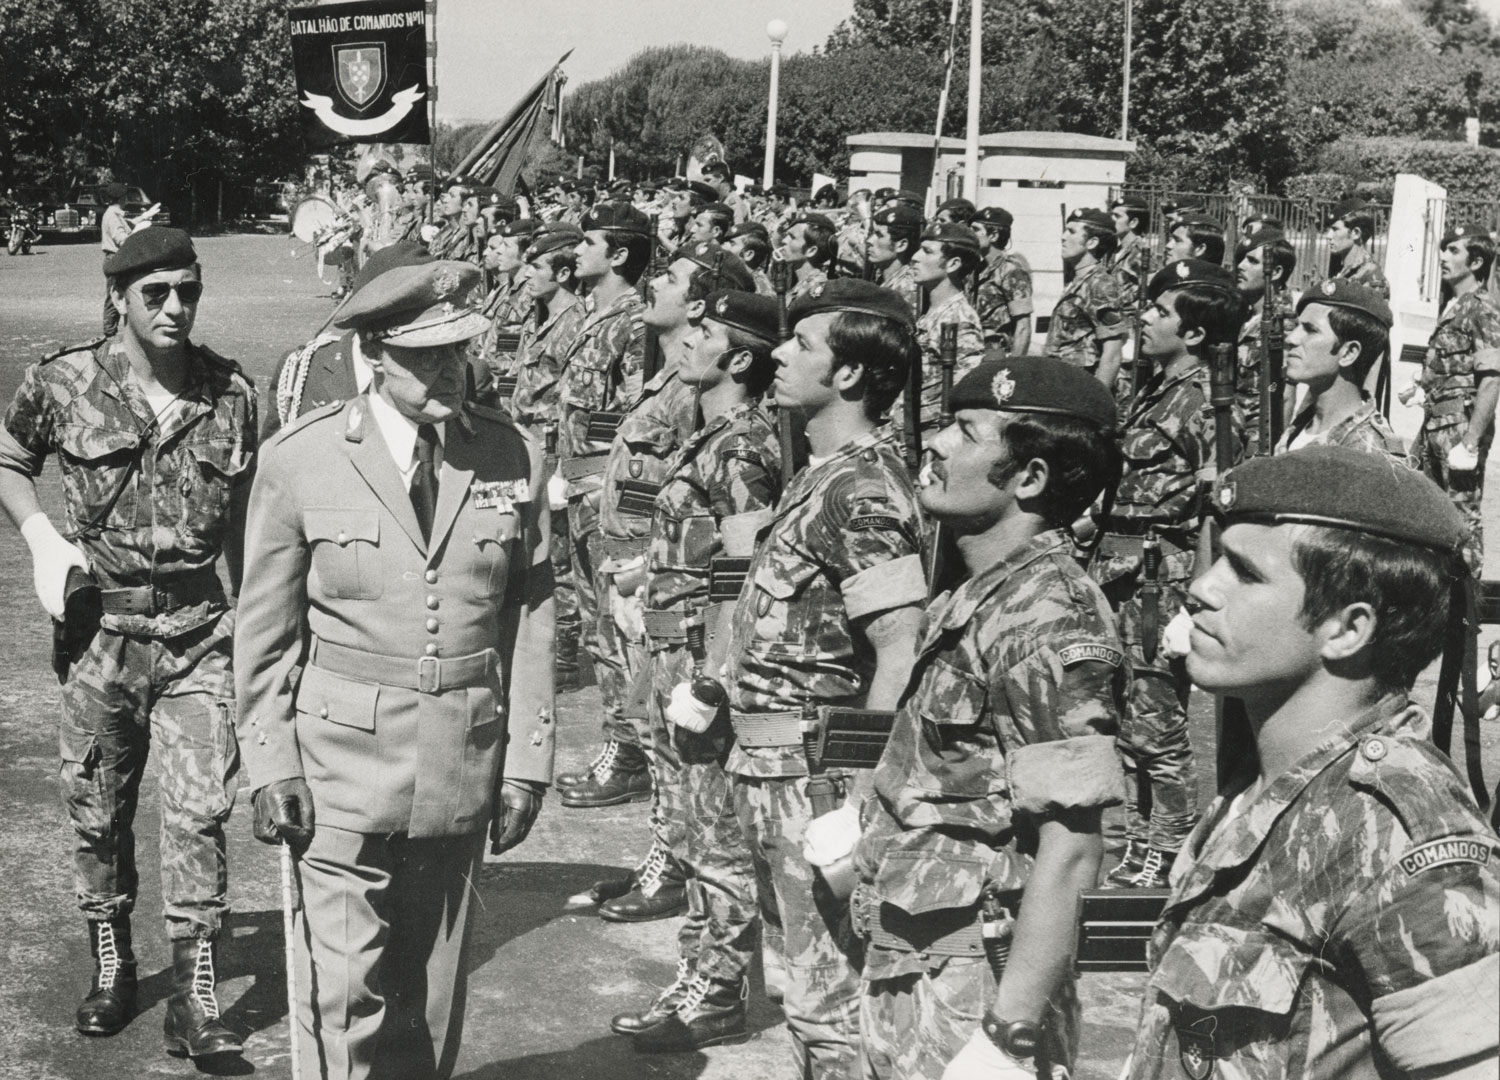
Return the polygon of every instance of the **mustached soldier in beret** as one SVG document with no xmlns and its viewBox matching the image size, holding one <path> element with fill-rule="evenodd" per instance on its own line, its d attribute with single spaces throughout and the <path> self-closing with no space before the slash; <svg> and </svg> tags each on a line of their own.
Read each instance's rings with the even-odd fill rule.
<svg viewBox="0 0 1500 1080">
<path fill-rule="evenodd" d="M 1069 214 L 1061 240 L 1063 264 L 1074 275 L 1054 307 L 1044 354 L 1086 368 L 1107 387 L 1114 387 L 1122 359 L 1123 342 L 1129 333 L 1129 323 L 1124 309 L 1118 280 L 1106 265 L 1118 241 L 1112 219 L 1100 209 L 1078 209 Z"/>
<path fill-rule="evenodd" d="M 63 668 L 60 791 L 74 830 L 74 889 L 87 924 L 95 965 L 94 983 L 74 1022 L 84 1035 L 114 1035 L 128 1023 L 135 1009 L 136 967 L 130 920 L 138 892 L 133 822 L 148 751 L 154 745 L 160 774 L 162 893 L 174 965 L 164 1028 L 169 1052 L 201 1057 L 240 1052 L 241 1038 L 221 1022 L 215 994 L 217 943 L 225 913 L 228 875 L 223 827 L 235 800 L 238 767 L 230 657 L 233 617 L 214 565 L 223 554 L 235 590 L 241 580 L 244 512 L 257 445 L 255 390 L 238 366 L 189 340 L 204 284 L 194 247 L 186 232 L 158 226 L 130 235 L 104 265 L 112 300 L 122 319 L 118 337 L 63 351 L 28 369 L 0 428 L 0 501 L 31 549 L 37 593 L 48 615 L 67 622 L 70 640 Z M 65 523 L 60 533 L 38 504 L 33 480 L 54 453 L 62 470 Z M 88 571 L 102 589 L 102 614 L 66 613 L 64 596 L 69 572 Z"/>
<path fill-rule="evenodd" d="M 251 777 L 257 838 L 296 850 L 303 902 L 295 935 L 300 1030 L 329 1076 L 366 1078 L 377 1065 L 389 1075 L 446 1078 L 455 1066 L 464 1012 L 467 926 L 486 827 L 497 855 L 525 839 L 551 777 L 553 726 L 551 582 L 541 457 L 505 414 L 464 404 L 464 342 L 485 330 L 486 320 L 463 302 L 479 277 L 472 264 L 442 261 L 387 270 L 356 293 L 338 323 L 357 332 L 374 376 L 369 392 L 310 414 L 272 440 L 250 500 L 247 552 L 256 572 L 243 593 L 236 639 L 239 744 Z"/>
<path fill-rule="evenodd" d="M 967 576 L 924 611 L 915 669 L 874 778 L 875 792 L 854 857 L 861 881 L 852 906 L 867 938 L 861 1011 L 863 1075 L 868 1078 L 1035 1078 L 1033 1054 L 1043 1038 L 1049 1061 L 1072 1067 L 1081 1022 L 1072 971 L 1078 891 L 1094 887 L 1102 855 L 1101 811 L 1121 801 L 1123 784 L 1115 744 L 1127 675 L 1123 651 L 1104 597 L 1075 561 L 1069 525 L 1118 474 L 1120 459 L 1112 395 L 1083 370 L 1043 357 L 981 362 L 952 389 L 955 422 L 927 441 L 935 458 L 921 478 L 921 507 L 953 530 Z M 997 971 L 983 945 L 984 922 L 1009 941 L 1009 960 Z"/>
<path fill-rule="evenodd" d="M 1494 1077 L 1500 1028 L 1500 845 L 1451 762 L 1423 738 L 1429 719 L 1408 697 L 1415 678 L 1450 638 L 1450 595 L 1465 575 L 1463 518 L 1430 480 L 1377 454 L 1322 445 L 1246 463 L 1220 479 L 1211 502 L 1225 524 L 1220 557 L 1191 587 L 1193 628 L 1186 669 L 1196 685 L 1243 701 L 1249 751 L 1186 843 L 1172 873 L 1172 892 L 1150 946 L 1153 965 L 1127 1078 Z"/>
</svg>

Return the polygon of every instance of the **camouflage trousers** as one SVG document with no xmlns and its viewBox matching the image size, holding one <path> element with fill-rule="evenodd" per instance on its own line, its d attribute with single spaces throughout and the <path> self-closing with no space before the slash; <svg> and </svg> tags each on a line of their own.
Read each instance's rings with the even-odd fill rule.
<svg viewBox="0 0 1500 1080">
<path fill-rule="evenodd" d="M 570 675 L 577 668 L 580 631 L 579 602 L 573 575 L 573 550 L 567 514 L 555 514 L 552 519 L 549 555 L 554 578 L 554 618 L 557 648 L 557 668 Z"/>
<path fill-rule="evenodd" d="M 1486 460 L 1492 444 L 1492 434 L 1487 434 L 1478 451 L 1479 468 L 1470 472 L 1450 471 L 1446 458 L 1450 449 L 1461 441 L 1468 428 L 1467 414 L 1459 414 L 1449 426 L 1439 427 L 1428 421 L 1417 434 L 1409 451 L 1411 464 L 1440 486 L 1447 493 L 1468 527 L 1469 533 L 1464 549 L 1465 560 L 1475 578 L 1483 576 L 1483 529 L 1481 507 Z"/>
<path fill-rule="evenodd" d="M 685 646 L 676 645 L 655 653 L 650 701 L 657 799 L 661 824 L 659 836 L 701 894 L 704 908 L 695 926 L 691 909 L 678 937 L 682 957 L 694 961 L 699 973 L 720 984 L 738 986 L 749 970 L 758 930 L 754 868 L 736 815 L 732 779 L 722 768 L 733 742 L 733 732 L 725 712 L 701 735 L 667 724 L 664 713 L 674 686 L 693 677 L 693 662 Z"/>
<path fill-rule="evenodd" d="M 227 611 L 214 622 L 170 639 L 143 638 L 100 629 L 62 688 L 60 789 L 74 832 L 74 885 L 79 907 L 90 920 L 106 920 L 131 914 L 139 890 L 133 826 L 147 755 L 153 741 L 157 748 L 161 812 L 160 838 L 161 886 L 168 933 L 173 940 L 216 935 L 226 914 L 227 868 L 224 828 L 235 800 L 239 762 L 231 668 L 233 615 Z"/>
<path fill-rule="evenodd" d="M 862 1080 L 940 1080 L 946 1067 L 978 1028 L 984 1012 L 996 1001 L 998 981 L 988 959 L 951 956 L 923 972 L 864 982 L 860 1006 Z M 1071 1068 L 1077 1052 L 1082 1013 L 1071 972 L 1055 994 L 1046 1028 L 1053 1064 Z"/>
<path fill-rule="evenodd" d="M 1142 647 L 1142 605 L 1137 578 L 1129 576 L 1109 582 L 1102 587 L 1117 615 L 1120 635 L 1128 653 L 1132 669 L 1127 711 L 1122 720 L 1118 742 L 1126 773 L 1127 837 L 1167 852 L 1178 851 L 1197 820 L 1197 791 L 1193 752 L 1189 740 L 1187 707 L 1190 685 L 1183 660 L 1167 660 L 1158 649 L 1152 662 L 1147 663 Z M 1163 575 L 1158 602 L 1158 633 L 1185 604 L 1189 581 L 1183 578 L 1168 579 Z"/>
<path fill-rule="evenodd" d="M 862 945 L 852 928 L 848 904 L 837 899 L 801 855 L 802 839 L 812 815 L 804 777 L 733 777 L 736 814 L 754 865 L 759 906 L 765 921 L 779 925 L 783 934 L 782 957 L 785 965 L 784 1010 L 791 1034 L 796 1076 L 809 1080 L 852 1080 L 859 1075 L 859 1010 Z"/>
<path fill-rule="evenodd" d="M 607 592 L 601 589 L 600 575 L 596 571 L 600 553 L 600 536 L 596 525 L 587 531 L 578 531 L 574 505 L 570 503 L 571 568 L 579 613 L 580 645 L 586 648 L 593 662 L 595 678 L 600 690 L 605 736 L 639 747 L 643 742 L 635 726 L 623 717 L 623 708 L 630 681 L 630 672 L 622 640 L 607 603 Z"/>
</svg>

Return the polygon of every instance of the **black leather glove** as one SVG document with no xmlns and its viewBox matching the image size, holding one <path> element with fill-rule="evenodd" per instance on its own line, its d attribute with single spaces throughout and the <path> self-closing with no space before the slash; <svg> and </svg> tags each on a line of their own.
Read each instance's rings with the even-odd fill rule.
<svg viewBox="0 0 1500 1080">
<path fill-rule="evenodd" d="M 304 778 L 298 777 L 276 781 L 255 791 L 252 798 L 253 808 L 253 835 L 260 841 L 271 844 L 280 843 L 283 839 L 297 852 L 304 850 L 311 841 L 314 830 L 314 808 L 312 794 Z"/>
<path fill-rule="evenodd" d="M 529 833 L 541 808 L 545 787 L 528 781 L 504 780 L 500 784 L 490 825 L 490 854 L 498 855 L 515 847 L 524 841 Z"/>
</svg>

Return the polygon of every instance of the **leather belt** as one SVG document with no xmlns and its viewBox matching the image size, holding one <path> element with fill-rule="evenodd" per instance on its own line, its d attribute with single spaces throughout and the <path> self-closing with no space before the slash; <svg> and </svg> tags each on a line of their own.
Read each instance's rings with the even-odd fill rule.
<svg viewBox="0 0 1500 1080">
<path fill-rule="evenodd" d="M 607 464 L 607 454 L 598 454 L 568 458 L 560 463 L 560 473 L 565 480 L 572 481 L 603 474 Z"/>
<path fill-rule="evenodd" d="M 1098 552 L 1101 557 L 1117 556 L 1137 558 L 1142 556 L 1144 540 L 1144 536 L 1122 535 L 1108 531 L 1099 546 Z M 1158 532 L 1157 537 L 1160 543 L 1163 555 L 1186 553 L 1193 550 L 1175 541 L 1167 535 Z"/>
<path fill-rule="evenodd" d="M 206 601 L 225 601 L 223 588 L 216 574 L 210 573 L 188 577 L 168 584 L 123 588 L 107 588 L 101 590 L 102 609 L 105 614 L 122 615 L 153 616 L 182 609 Z"/>
<path fill-rule="evenodd" d="M 488 682 L 498 661 L 498 655 L 491 649 L 460 657 L 448 658 L 425 656 L 418 658 L 395 657 L 355 650 L 314 638 L 308 664 L 337 674 L 367 682 L 436 694 L 447 690 L 482 685 Z"/>
<path fill-rule="evenodd" d="M 764 748 L 794 746 L 802 746 L 804 713 L 800 710 L 763 713 L 746 713 L 731 711 L 730 715 L 737 742 L 740 746 L 748 748 Z"/>
<path fill-rule="evenodd" d="M 940 956 L 985 956 L 984 939 L 984 905 L 977 902 L 966 907 L 941 909 L 914 915 L 892 904 L 882 902 L 871 894 L 867 886 L 857 886 L 851 901 L 852 926 L 873 944 L 889 951 Z M 999 901 L 1013 912 L 1019 898 L 1009 900 L 1003 895 Z"/>
</svg>

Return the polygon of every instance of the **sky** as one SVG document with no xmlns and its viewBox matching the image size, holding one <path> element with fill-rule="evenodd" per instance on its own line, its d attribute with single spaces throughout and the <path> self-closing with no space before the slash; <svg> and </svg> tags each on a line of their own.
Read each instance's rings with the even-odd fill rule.
<svg viewBox="0 0 1500 1080">
<path fill-rule="evenodd" d="M 735 57 L 752 59 L 768 56 L 771 48 L 764 28 L 771 19 L 783 19 L 791 29 L 782 48 L 784 57 L 823 45 L 833 28 L 852 13 L 852 0 L 437 0 L 438 119 L 451 123 L 496 120 L 570 48 L 575 51 L 564 68 L 571 87 L 608 75 L 644 47 L 682 42 L 718 48 Z"/>
</svg>

